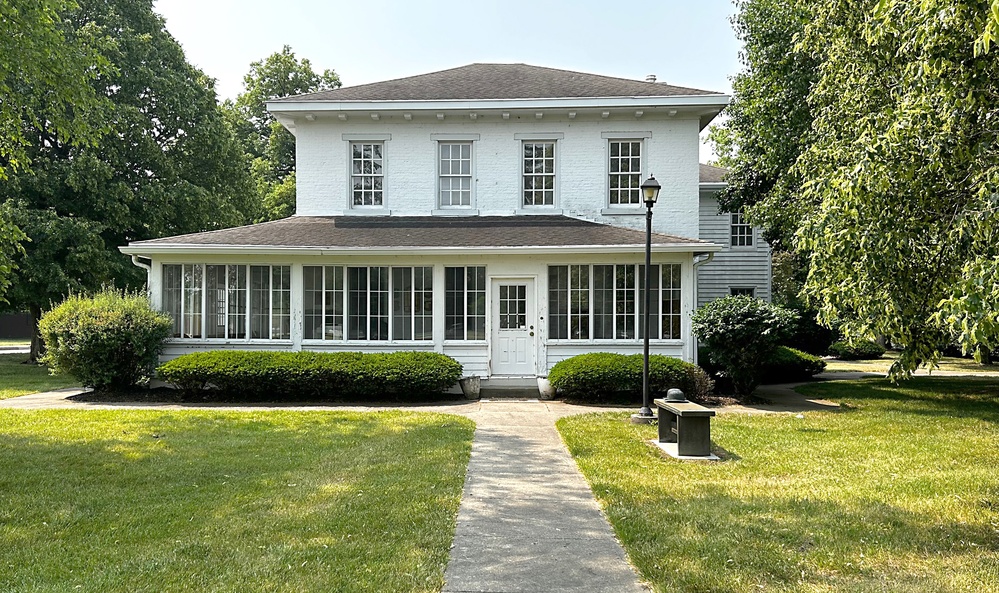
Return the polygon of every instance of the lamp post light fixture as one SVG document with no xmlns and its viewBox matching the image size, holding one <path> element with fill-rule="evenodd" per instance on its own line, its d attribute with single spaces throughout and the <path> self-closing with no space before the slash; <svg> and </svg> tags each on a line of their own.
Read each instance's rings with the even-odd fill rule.
<svg viewBox="0 0 999 593">
<path fill-rule="evenodd" d="M 649 363 L 650 319 L 651 289 L 651 245 L 652 223 L 652 210 L 658 198 L 661 186 L 654 176 L 650 174 L 650 177 L 640 185 L 647 211 L 646 216 L 646 232 L 644 290 L 643 337 L 643 404 L 637 414 L 632 415 L 632 423 L 650 423 L 654 418 L 650 404 Z"/>
</svg>

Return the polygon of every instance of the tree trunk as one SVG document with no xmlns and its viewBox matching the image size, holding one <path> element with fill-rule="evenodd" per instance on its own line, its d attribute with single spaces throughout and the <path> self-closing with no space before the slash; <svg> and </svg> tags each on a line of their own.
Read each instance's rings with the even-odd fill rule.
<svg viewBox="0 0 999 593">
<path fill-rule="evenodd" d="M 33 364 L 37 364 L 40 358 L 44 353 L 44 343 L 41 337 L 39 329 L 39 321 L 42 313 L 41 308 L 35 305 L 32 305 L 28 308 L 32 318 L 32 333 L 29 357 L 26 362 Z"/>
</svg>

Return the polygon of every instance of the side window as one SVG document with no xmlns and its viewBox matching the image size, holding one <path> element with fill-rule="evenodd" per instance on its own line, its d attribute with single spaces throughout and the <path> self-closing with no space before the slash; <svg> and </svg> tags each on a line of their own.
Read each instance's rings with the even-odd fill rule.
<svg viewBox="0 0 999 593">
<path fill-rule="evenodd" d="M 753 246 L 753 226 L 746 221 L 744 211 L 740 210 L 731 214 L 731 247 Z"/>
<path fill-rule="evenodd" d="M 730 287 L 730 296 L 742 296 L 755 297 L 755 287 Z"/>
</svg>

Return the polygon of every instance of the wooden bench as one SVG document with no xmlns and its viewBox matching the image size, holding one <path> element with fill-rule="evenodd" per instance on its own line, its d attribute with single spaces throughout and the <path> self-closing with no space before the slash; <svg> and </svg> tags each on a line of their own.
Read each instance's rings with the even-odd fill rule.
<svg viewBox="0 0 999 593">
<path fill-rule="evenodd" d="M 679 402 L 656 398 L 654 402 L 658 408 L 658 427 L 660 443 L 677 443 L 677 454 L 681 456 L 710 457 L 710 419 L 715 415 L 715 411 L 695 403 L 687 401 Z"/>
</svg>

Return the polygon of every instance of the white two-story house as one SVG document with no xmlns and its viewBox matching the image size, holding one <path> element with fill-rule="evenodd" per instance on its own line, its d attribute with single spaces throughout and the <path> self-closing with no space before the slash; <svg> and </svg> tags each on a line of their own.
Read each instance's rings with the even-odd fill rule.
<svg viewBox="0 0 999 593">
<path fill-rule="evenodd" d="M 587 351 L 641 352 L 646 211 L 638 186 L 653 173 L 663 187 L 652 220 L 652 351 L 692 361 L 697 354 L 689 323 L 703 282 L 716 292 L 725 269 L 711 258 L 729 249 L 730 236 L 706 233 L 705 218 L 730 220 L 704 206 L 721 179 L 703 180 L 698 160 L 699 132 L 729 103 L 727 95 L 648 81 L 637 81 L 517 64 L 475 64 L 419 76 L 272 100 L 267 109 L 297 137 L 297 212 L 288 219 L 236 228 L 137 242 L 121 249 L 148 270 L 152 303 L 174 317 L 174 335 L 164 356 L 218 348 L 337 351 L 425 350 L 446 353 L 464 364 L 465 374 L 491 378 L 544 376 L 557 361 Z"/>
</svg>

